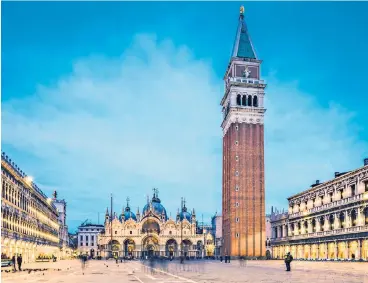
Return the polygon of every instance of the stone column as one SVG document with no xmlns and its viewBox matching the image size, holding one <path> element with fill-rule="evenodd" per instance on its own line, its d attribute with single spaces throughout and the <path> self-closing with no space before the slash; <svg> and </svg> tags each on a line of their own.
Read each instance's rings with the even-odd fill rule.
<svg viewBox="0 0 368 283">
<path fill-rule="evenodd" d="M 334 230 L 335 230 L 340 228 L 340 224 L 341 224 L 337 213 L 335 213 L 334 216 Z"/>
<path fill-rule="evenodd" d="M 316 257 L 318 260 L 319 258 L 319 244 L 316 244 L 316 254 L 317 252 Z"/>
<path fill-rule="evenodd" d="M 345 214 L 345 224 L 344 228 L 349 228 L 350 226 L 350 217 L 347 210 L 346 210 L 344 214 Z"/>
<path fill-rule="evenodd" d="M 329 258 L 328 251 L 328 245 L 329 244 L 325 243 L 325 258 L 328 259 Z"/>
<path fill-rule="evenodd" d="M 325 225 L 324 230 L 327 231 L 331 230 L 330 227 L 329 219 L 328 215 L 325 215 Z"/>
<path fill-rule="evenodd" d="M 344 250 L 345 257 L 344 255 L 345 259 L 349 259 L 349 242 L 347 241 L 345 241 L 345 252 Z"/>
<path fill-rule="evenodd" d="M 292 235 L 292 231 L 291 226 L 290 224 L 286 224 L 288 225 L 288 236 L 290 237 Z"/>
<path fill-rule="evenodd" d="M 358 207 L 357 221 L 357 225 L 355 226 L 361 226 L 364 222 L 362 220 L 362 213 L 361 208 Z"/>
<path fill-rule="evenodd" d="M 308 233 L 313 233 L 312 223 L 312 219 L 309 219 L 308 222 Z"/>
<path fill-rule="evenodd" d="M 361 258 L 361 240 L 359 239 L 357 240 L 358 244 L 356 258 L 358 260 L 362 259 Z"/>
<path fill-rule="evenodd" d="M 335 240 L 334 245 L 334 254 L 335 252 L 334 258 L 337 259 L 338 254 L 337 256 L 338 250 L 337 243 Z"/>
<path fill-rule="evenodd" d="M 319 218 L 316 218 L 316 232 L 320 232 L 321 230 L 320 222 Z"/>
</svg>

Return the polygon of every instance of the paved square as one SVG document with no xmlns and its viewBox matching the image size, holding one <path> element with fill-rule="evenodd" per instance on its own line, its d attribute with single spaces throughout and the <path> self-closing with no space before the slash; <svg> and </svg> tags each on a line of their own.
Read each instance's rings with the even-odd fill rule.
<svg viewBox="0 0 368 283">
<path fill-rule="evenodd" d="M 117 264 L 113 261 L 89 261 L 83 273 L 80 261 L 74 260 L 52 263 L 35 263 L 25 265 L 23 269 L 48 268 L 48 271 L 5 273 L 10 268 L 2 268 L 2 282 L 30 282 L 48 282 L 52 283 L 75 282 L 110 282 L 171 283 L 187 282 L 196 283 L 227 282 L 267 282 L 272 283 L 281 282 L 304 283 L 324 282 L 339 283 L 368 283 L 368 263 L 320 262 L 313 262 L 293 261 L 292 266 L 292 272 L 286 272 L 282 261 L 248 261 L 243 264 L 237 261 L 232 261 L 229 265 L 218 261 L 188 261 L 183 265 L 176 261 L 172 262 L 158 262 L 147 266 L 138 261 L 131 261 Z"/>
</svg>

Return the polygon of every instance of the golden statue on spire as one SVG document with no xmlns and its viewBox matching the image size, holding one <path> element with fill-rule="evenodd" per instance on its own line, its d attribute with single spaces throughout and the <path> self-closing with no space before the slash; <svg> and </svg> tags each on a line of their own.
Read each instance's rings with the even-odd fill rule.
<svg viewBox="0 0 368 283">
<path fill-rule="evenodd" d="M 243 15 L 244 13 L 244 8 L 243 4 L 240 8 L 240 14 Z"/>
</svg>

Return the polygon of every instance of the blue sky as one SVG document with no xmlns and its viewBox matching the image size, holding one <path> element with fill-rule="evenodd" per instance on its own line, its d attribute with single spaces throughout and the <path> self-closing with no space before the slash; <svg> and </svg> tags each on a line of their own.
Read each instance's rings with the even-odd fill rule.
<svg viewBox="0 0 368 283">
<path fill-rule="evenodd" d="M 145 195 L 158 186 L 163 204 L 174 217 L 182 196 L 186 197 L 188 206 L 206 218 L 221 210 L 221 110 L 219 105 L 223 92 L 222 77 L 228 62 L 235 34 L 240 3 L 204 2 L 170 3 L 115 2 L 105 3 L 61 2 L 57 3 L 3 2 L 2 7 L 2 147 L 36 182 L 49 195 L 55 188 L 68 203 L 68 221 L 71 232 L 86 218 L 97 222 L 98 211 L 102 222 L 111 191 L 115 195 L 114 206 L 119 214 L 129 195 L 133 211 L 145 204 Z M 268 83 L 266 95 L 266 180 L 267 206 L 287 207 L 286 197 L 305 189 L 317 179 L 329 180 L 334 172 L 348 170 L 361 166 L 368 153 L 367 115 L 364 111 L 368 103 L 368 87 L 366 83 L 368 57 L 367 2 L 245 2 L 246 21 L 259 58 L 263 60 L 262 74 Z"/>
</svg>

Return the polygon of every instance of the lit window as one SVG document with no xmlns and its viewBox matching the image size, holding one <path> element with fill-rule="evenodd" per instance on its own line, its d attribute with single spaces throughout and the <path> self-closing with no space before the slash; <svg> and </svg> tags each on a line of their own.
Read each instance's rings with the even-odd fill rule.
<svg viewBox="0 0 368 283">
<path fill-rule="evenodd" d="M 239 159 L 239 157 L 237 156 L 235 158 L 237 162 Z"/>
<path fill-rule="evenodd" d="M 235 173 L 236 176 L 239 176 L 239 172 L 237 170 Z"/>
<path fill-rule="evenodd" d="M 236 238 L 239 238 L 239 233 L 236 233 Z"/>
<path fill-rule="evenodd" d="M 235 190 L 238 191 L 239 191 L 239 187 L 240 186 L 236 185 Z"/>
</svg>

